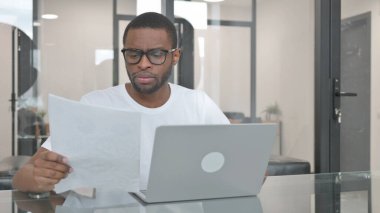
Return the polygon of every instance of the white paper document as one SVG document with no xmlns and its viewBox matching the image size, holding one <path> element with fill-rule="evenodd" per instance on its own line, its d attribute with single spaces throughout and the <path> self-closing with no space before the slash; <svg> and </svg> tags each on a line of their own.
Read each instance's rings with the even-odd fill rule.
<svg viewBox="0 0 380 213">
<path fill-rule="evenodd" d="M 115 188 L 133 192 L 138 191 L 139 187 L 140 131 L 141 118 L 139 113 L 110 108 L 95 106 L 69 100 L 53 95 L 49 95 L 49 116 L 52 151 L 56 152 L 68 158 L 69 163 L 73 170 L 66 178 L 61 180 L 55 187 L 55 192 L 60 193 L 72 189 L 90 187 L 111 189 Z"/>
</svg>

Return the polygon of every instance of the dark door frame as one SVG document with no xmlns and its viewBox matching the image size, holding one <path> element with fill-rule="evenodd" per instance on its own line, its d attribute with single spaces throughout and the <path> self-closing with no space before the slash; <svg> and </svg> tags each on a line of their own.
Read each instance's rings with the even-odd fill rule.
<svg viewBox="0 0 380 213">
<path fill-rule="evenodd" d="M 333 79 L 340 78 L 340 47 L 341 11 L 341 0 L 315 0 L 315 14 L 316 18 L 315 27 L 315 173 L 336 172 L 340 172 L 340 125 L 334 117 L 333 102 L 334 102 Z M 335 104 L 339 106 L 339 99 L 335 99 Z"/>
<path fill-rule="evenodd" d="M 340 38 L 341 0 L 315 0 L 315 141 L 314 154 L 315 162 L 315 173 L 321 173 L 338 172 L 340 169 L 340 143 L 339 145 L 340 128 L 339 123 L 333 119 L 333 83 L 332 79 L 340 76 Z M 332 181 L 330 184 L 325 184 L 324 188 L 316 188 L 316 191 L 321 190 L 326 192 L 324 195 L 316 194 L 315 201 L 315 212 L 322 212 L 331 213 L 340 211 L 340 186 Z M 339 105 L 341 103 L 334 103 Z"/>
<path fill-rule="evenodd" d="M 341 0 L 315 0 L 315 16 L 316 20 L 315 25 L 315 173 L 323 173 L 340 172 L 340 125 L 335 113 L 335 108 L 340 108 L 340 98 L 335 97 L 335 90 L 337 86 L 340 91 L 341 61 Z M 342 186 L 331 181 L 331 184 L 326 184 L 321 188 L 316 189 L 325 192 L 321 195 L 317 194 L 315 199 L 316 205 L 315 212 L 340 212 L 340 196 L 342 191 L 359 190 L 367 190 L 369 198 L 368 201 L 368 212 L 372 212 L 371 205 L 371 180 L 363 184 L 359 184 L 354 190 L 346 186 Z M 338 78 L 338 85 L 334 80 Z"/>
</svg>

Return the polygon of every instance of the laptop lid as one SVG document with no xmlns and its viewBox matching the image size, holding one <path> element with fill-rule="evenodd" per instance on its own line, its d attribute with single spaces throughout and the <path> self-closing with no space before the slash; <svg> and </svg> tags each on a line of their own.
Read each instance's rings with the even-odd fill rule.
<svg viewBox="0 0 380 213">
<path fill-rule="evenodd" d="M 231 125 L 199 125 L 165 126 L 158 127 L 156 130 L 151 166 L 147 189 L 145 195 L 142 199 L 147 203 L 202 199 L 256 195 L 260 191 L 270 155 L 276 136 L 277 124 L 239 124 Z"/>
</svg>

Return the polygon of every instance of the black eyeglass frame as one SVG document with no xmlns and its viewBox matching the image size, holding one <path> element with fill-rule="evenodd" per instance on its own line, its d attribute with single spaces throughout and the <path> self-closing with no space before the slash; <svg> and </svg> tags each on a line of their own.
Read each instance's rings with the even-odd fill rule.
<svg viewBox="0 0 380 213">
<path fill-rule="evenodd" d="M 146 56 L 151 64 L 157 65 L 161 65 L 165 63 L 166 59 L 168 54 L 172 53 L 178 49 L 179 48 L 174 48 L 169 50 L 161 49 L 151 49 L 147 51 L 144 51 L 140 49 L 124 48 L 120 50 L 123 56 L 126 63 L 133 65 L 140 63 L 140 62 L 144 55 Z M 164 52 L 164 59 L 162 63 L 153 63 L 150 58 L 148 54 L 153 51 L 157 51 L 158 50 Z M 125 56 L 125 52 L 129 50 L 138 52 L 140 57 L 137 61 L 138 62 L 131 63 L 126 60 Z"/>
</svg>

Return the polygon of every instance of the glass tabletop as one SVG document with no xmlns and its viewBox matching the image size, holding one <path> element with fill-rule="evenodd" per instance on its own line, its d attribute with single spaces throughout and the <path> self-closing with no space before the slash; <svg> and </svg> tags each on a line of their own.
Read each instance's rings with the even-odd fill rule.
<svg viewBox="0 0 380 213">
<path fill-rule="evenodd" d="M 286 213 L 341 212 L 345 213 L 380 212 L 380 205 L 375 202 L 380 197 L 380 173 L 372 172 L 349 172 L 345 173 L 335 173 L 300 175 L 282 176 L 271 176 L 267 177 L 258 196 L 215 199 L 165 203 L 155 204 L 145 204 L 129 193 L 121 190 L 120 191 L 99 189 L 82 191 L 72 191 L 62 195 L 58 195 L 53 193 L 46 197 L 36 198 L 27 193 L 9 190 L 0 191 L 0 209 L 2 213 L 39 212 L 87 212 L 149 212 L 153 213 L 158 212 L 185 212 L 200 213 L 247 212 L 262 213 L 277 212 Z"/>
</svg>

